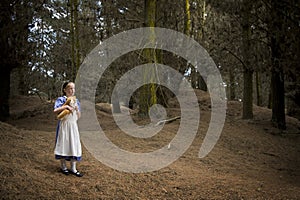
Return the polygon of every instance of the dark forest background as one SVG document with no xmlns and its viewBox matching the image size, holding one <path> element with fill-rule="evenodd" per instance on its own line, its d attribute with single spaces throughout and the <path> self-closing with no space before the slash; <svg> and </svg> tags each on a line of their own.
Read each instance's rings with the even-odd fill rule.
<svg viewBox="0 0 300 200">
<path fill-rule="evenodd" d="M 36 95 L 45 100 L 52 100 L 59 96 L 62 83 L 66 80 L 75 80 L 76 73 L 87 54 L 100 42 L 120 32 L 134 28 L 154 26 L 166 28 L 181 32 L 191 37 L 204 47 L 214 60 L 222 75 L 226 89 L 228 100 L 241 101 L 243 105 L 242 117 L 250 120 L 253 116 L 252 108 L 254 104 L 272 109 L 272 121 L 275 127 L 282 129 L 286 128 L 285 120 L 286 114 L 300 119 L 300 4 L 298 0 L 259 0 L 255 1 L 245 0 L 134 0 L 129 1 L 111 0 L 0 0 L 0 45 L 1 49 L 0 60 L 0 118 L 2 122 L 9 118 L 9 100 L 18 95 Z M 145 50 L 144 56 L 138 56 L 135 51 L 115 61 L 100 81 L 96 100 L 100 102 L 110 102 L 110 95 L 115 83 L 121 74 L 127 71 L 133 66 L 154 60 L 172 67 L 184 74 L 194 88 L 206 90 L 205 83 L 196 68 L 190 65 L 184 60 L 176 57 L 167 52 L 156 50 L 154 55 Z M 150 90 L 146 95 L 154 95 L 158 102 L 172 96 L 163 90 L 155 90 L 154 94 Z M 141 109 L 143 103 L 142 99 L 148 97 L 142 96 L 138 102 Z M 154 102 L 146 102 L 146 110 Z"/>
</svg>

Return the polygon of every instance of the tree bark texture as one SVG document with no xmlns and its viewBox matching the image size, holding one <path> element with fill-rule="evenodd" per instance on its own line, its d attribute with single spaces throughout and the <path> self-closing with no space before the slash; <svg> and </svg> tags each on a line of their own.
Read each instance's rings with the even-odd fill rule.
<svg viewBox="0 0 300 200">
<path fill-rule="evenodd" d="M 251 66 L 250 57 L 251 57 L 250 52 L 251 45 L 250 42 L 251 37 L 250 22 L 251 7 L 252 3 L 250 0 L 244 0 L 242 6 L 242 42 L 243 40 L 242 47 L 242 52 L 244 64 L 244 73 L 243 71 L 244 79 L 243 100 L 243 119 L 252 119 L 253 117 L 253 70 Z"/>
<path fill-rule="evenodd" d="M 9 115 L 9 105 L 10 87 L 10 73 L 11 71 L 8 66 L 1 64 L 0 67 L 0 78 L 1 82 L 0 93 L 0 121 L 4 121 L 8 119 Z"/>
<path fill-rule="evenodd" d="M 271 50 L 271 63 L 272 67 L 271 72 L 271 92 L 272 98 L 271 96 L 272 104 L 271 102 L 272 114 L 272 121 L 275 127 L 283 130 L 286 129 L 285 108 L 285 98 L 284 81 L 283 64 L 282 62 L 284 49 L 282 49 L 282 45 L 285 40 L 284 17 L 282 14 L 282 8 L 281 8 L 283 4 L 282 0 L 277 1 L 271 1 L 271 17 L 270 23 L 269 30 L 271 34 L 270 36 Z"/>
<path fill-rule="evenodd" d="M 149 83 L 151 84 L 146 84 L 141 87 L 141 91 L 139 101 L 139 115 L 143 116 L 147 116 L 149 110 L 151 106 L 157 103 L 157 94 L 156 96 L 157 89 L 157 85 L 153 83 Z M 146 27 L 150 27 L 151 32 L 149 38 L 150 42 L 154 42 L 155 40 L 155 34 L 154 30 L 156 19 L 156 0 L 145 0 L 145 8 L 144 6 L 145 12 L 145 19 L 144 19 Z M 146 60 L 147 63 L 157 63 L 156 49 L 144 49 L 144 56 Z M 144 79 L 146 79 L 150 78 L 151 81 L 155 82 L 156 74 L 156 69 L 153 67 L 148 67 L 144 72 Z"/>
</svg>

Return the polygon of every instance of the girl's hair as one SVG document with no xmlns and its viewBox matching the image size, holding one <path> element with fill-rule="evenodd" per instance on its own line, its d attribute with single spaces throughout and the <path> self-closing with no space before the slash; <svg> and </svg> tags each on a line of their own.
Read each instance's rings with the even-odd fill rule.
<svg viewBox="0 0 300 200">
<path fill-rule="evenodd" d="M 62 94 L 65 95 L 66 95 L 65 91 L 63 90 L 69 85 L 67 84 L 71 83 L 71 81 L 67 81 L 63 83 L 65 84 L 62 85 Z"/>
</svg>

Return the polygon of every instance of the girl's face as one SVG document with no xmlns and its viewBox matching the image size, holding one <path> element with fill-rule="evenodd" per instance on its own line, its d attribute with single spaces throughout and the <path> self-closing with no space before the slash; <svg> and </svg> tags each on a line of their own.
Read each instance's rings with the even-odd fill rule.
<svg viewBox="0 0 300 200">
<path fill-rule="evenodd" d="M 64 88 L 64 92 L 65 92 L 67 97 L 74 96 L 75 92 L 75 84 L 71 82 L 66 86 L 65 90 Z"/>
</svg>

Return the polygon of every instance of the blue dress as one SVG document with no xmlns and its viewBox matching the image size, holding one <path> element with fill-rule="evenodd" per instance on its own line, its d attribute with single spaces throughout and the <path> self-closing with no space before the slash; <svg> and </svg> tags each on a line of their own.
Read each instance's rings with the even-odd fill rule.
<svg viewBox="0 0 300 200">
<path fill-rule="evenodd" d="M 74 108 L 74 110 L 72 113 L 67 115 L 60 120 L 59 119 L 56 131 L 56 138 L 54 154 L 56 159 L 64 159 L 69 160 L 73 159 L 79 161 L 81 160 L 82 154 L 82 150 L 78 128 L 77 122 L 78 118 L 77 112 Z M 59 97 L 56 101 L 54 105 L 54 109 L 55 109 L 62 106 L 66 101 L 67 97 L 63 96 L 64 97 Z M 70 106 L 75 107 L 77 105 L 79 112 L 80 110 L 80 103 L 78 99 L 74 100 L 76 101 L 71 101 Z"/>
</svg>

